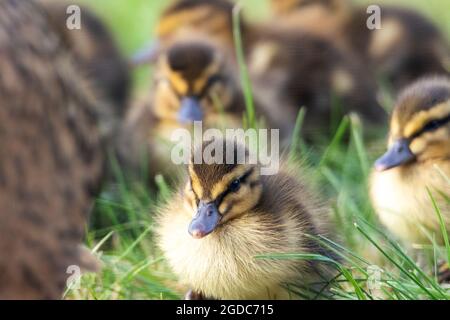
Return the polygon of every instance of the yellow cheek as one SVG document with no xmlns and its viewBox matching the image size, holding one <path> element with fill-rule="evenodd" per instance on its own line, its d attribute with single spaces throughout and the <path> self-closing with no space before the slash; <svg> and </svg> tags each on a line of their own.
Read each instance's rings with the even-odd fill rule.
<svg viewBox="0 0 450 320">
<path fill-rule="evenodd" d="M 190 212 L 192 217 L 196 215 L 197 209 L 197 205 L 196 200 L 194 195 L 188 194 L 185 197 L 184 206 L 186 210 L 186 212 Z"/>
<path fill-rule="evenodd" d="M 413 154 L 417 155 L 423 152 L 425 149 L 427 145 L 427 139 L 421 138 L 417 138 L 413 140 L 410 145 L 410 148 Z"/>
</svg>

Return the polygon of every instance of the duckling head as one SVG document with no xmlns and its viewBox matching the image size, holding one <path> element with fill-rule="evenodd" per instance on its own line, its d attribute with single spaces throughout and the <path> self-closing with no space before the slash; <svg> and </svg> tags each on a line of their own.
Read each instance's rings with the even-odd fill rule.
<svg viewBox="0 0 450 320">
<path fill-rule="evenodd" d="M 420 163 L 424 163 L 430 161 L 450 160 L 450 80 L 444 77 L 437 77 L 420 80 L 404 90 L 400 95 L 392 115 L 388 145 L 388 150 L 381 158 L 376 161 L 375 166 L 376 170 L 382 171 L 401 166 Z"/>
<path fill-rule="evenodd" d="M 238 219 L 258 204 L 262 193 L 262 186 L 259 171 L 257 165 L 243 164 L 237 164 L 238 155 L 248 155 L 248 151 L 244 147 L 232 142 L 222 142 L 223 150 L 223 164 L 217 164 L 214 163 L 210 164 L 203 163 L 199 164 L 192 162 L 188 167 L 189 181 L 186 186 L 184 196 L 185 204 L 194 215 L 189 225 L 188 230 L 193 238 L 200 239 L 212 233 L 217 229 L 223 227 L 233 219 Z M 230 154 L 229 146 L 232 147 L 235 164 L 227 164 L 226 159 Z M 195 151 L 206 150 L 207 146 L 203 143 L 203 148 Z"/>
<path fill-rule="evenodd" d="M 168 49 L 166 53 L 160 59 L 158 76 L 156 81 L 155 100 L 155 114 L 162 119 L 169 119 L 184 124 L 200 121 L 212 114 L 217 114 L 228 109 L 232 102 L 236 88 L 223 52 L 209 43 L 204 41 L 177 42 Z"/>
</svg>

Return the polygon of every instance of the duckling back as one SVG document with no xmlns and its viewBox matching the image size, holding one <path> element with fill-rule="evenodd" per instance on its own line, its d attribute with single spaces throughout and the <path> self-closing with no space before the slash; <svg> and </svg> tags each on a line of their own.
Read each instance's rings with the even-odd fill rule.
<svg viewBox="0 0 450 320">
<path fill-rule="evenodd" d="M 425 76 L 443 75 L 450 75 L 450 45 L 438 28 L 429 20 L 425 17 L 414 11 L 409 9 L 392 7 L 382 7 L 382 24 L 383 28 L 379 30 L 374 30 L 370 37 L 370 42 L 367 47 L 368 56 L 375 70 L 389 82 L 397 92 L 413 82 Z"/>
<path fill-rule="evenodd" d="M 440 75 L 449 74 L 450 48 L 448 43 L 436 26 L 428 19 L 414 10 L 392 6 L 379 6 L 381 28 L 369 29 L 368 24 L 372 14 L 367 12 L 367 6 L 357 6 L 346 0 L 314 0 L 310 1 L 296 0 L 286 0 L 284 1 L 272 1 L 272 6 L 277 18 L 283 18 L 282 26 L 286 29 L 307 31 L 338 43 L 340 47 L 358 54 L 363 61 L 368 61 L 374 75 L 379 76 L 393 91 L 398 92 L 407 85 L 423 76 Z"/>
<path fill-rule="evenodd" d="M 33 1 L 4 0 L 0 2 L 0 146 L 0 235 L 0 267 L 2 271 L 0 285 L 0 299 L 60 299 L 66 283 L 68 266 L 74 265 L 82 269 L 91 269 L 95 267 L 94 260 L 90 259 L 80 247 L 93 198 L 99 186 L 103 164 L 103 157 L 99 147 L 100 139 L 95 116 L 96 100 L 84 78 L 80 76 L 70 57 L 61 45 L 59 37 L 53 31 L 42 8 Z"/>
</svg>

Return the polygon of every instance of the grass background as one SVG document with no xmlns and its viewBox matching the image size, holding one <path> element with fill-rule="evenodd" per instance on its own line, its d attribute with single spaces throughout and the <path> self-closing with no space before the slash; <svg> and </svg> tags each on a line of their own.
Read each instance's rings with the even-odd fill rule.
<svg viewBox="0 0 450 320">
<path fill-rule="evenodd" d="M 339 276 L 332 285 L 332 298 L 349 299 L 450 299 L 450 292 L 437 284 L 436 278 L 432 271 L 437 262 L 445 258 L 450 251 L 435 245 L 420 250 L 428 258 L 419 267 L 415 262 L 417 252 L 408 252 L 398 244 L 379 226 L 369 202 L 366 185 L 372 161 L 384 151 L 383 131 L 379 133 L 380 139 L 369 144 L 363 141 L 361 127 L 357 118 L 347 116 L 323 146 L 302 147 L 301 160 L 307 163 L 317 186 L 327 201 L 342 237 L 341 245 L 322 239 L 323 244 L 333 249 L 342 259 L 342 263 L 329 262 L 337 268 Z M 117 183 L 103 192 L 97 201 L 88 235 L 88 246 L 97 252 L 104 265 L 102 272 L 96 275 L 88 274 L 82 277 L 81 286 L 69 288 L 66 293 L 67 299 L 178 299 L 184 290 L 177 285 L 176 277 L 170 272 L 154 243 L 152 214 L 159 202 L 167 198 L 169 191 L 162 178 L 158 179 L 159 193 L 151 193 L 141 184 L 129 185 L 121 174 L 120 169 L 116 168 Z M 111 29 L 124 53 L 128 57 L 151 41 L 155 24 L 161 11 L 171 1 L 127 0 L 85 0 L 84 2 L 98 13 Z M 434 21 L 450 39 L 450 2 L 446 0 L 396 0 L 376 2 L 402 5 L 417 9 Z M 270 14 L 265 0 L 242 0 L 245 15 L 254 20 L 263 19 Z M 135 90 L 147 89 L 151 78 L 151 66 L 134 72 Z M 270 256 L 279 259 L 324 259 L 316 256 L 305 256 L 300 253 L 293 256 Z M 374 276 L 378 278 L 381 287 L 374 289 L 371 285 Z M 350 134 L 350 141 L 342 141 L 345 134 Z M 312 297 L 320 297 L 320 293 L 313 293 Z M 359 0 L 360 5 L 370 1 Z"/>
</svg>

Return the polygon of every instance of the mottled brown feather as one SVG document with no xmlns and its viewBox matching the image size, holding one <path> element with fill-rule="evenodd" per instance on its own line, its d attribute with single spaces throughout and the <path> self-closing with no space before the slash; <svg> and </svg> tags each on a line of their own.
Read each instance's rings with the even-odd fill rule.
<svg viewBox="0 0 450 320">
<path fill-rule="evenodd" d="M 0 299 L 60 299 L 66 283 L 68 266 L 73 265 L 84 267 L 85 255 L 80 248 L 93 198 L 98 189 L 103 169 L 103 156 L 100 150 L 100 138 L 97 126 L 95 95 L 91 92 L 89 84 L 79 74 L 69 55 L 61 44 L 60 39 L 53 31 L 42 8 L 33 1 L 1 0 L 0 5 L 0 226 Z"/>
</svg>

